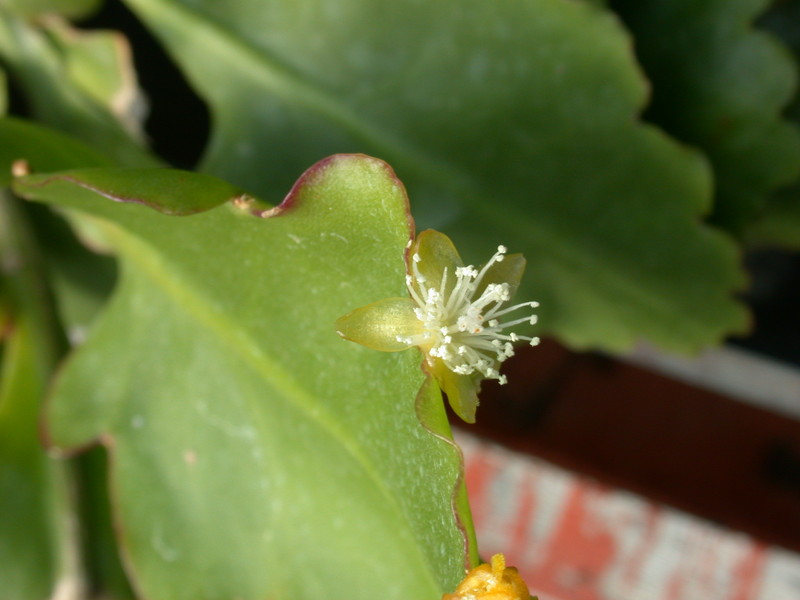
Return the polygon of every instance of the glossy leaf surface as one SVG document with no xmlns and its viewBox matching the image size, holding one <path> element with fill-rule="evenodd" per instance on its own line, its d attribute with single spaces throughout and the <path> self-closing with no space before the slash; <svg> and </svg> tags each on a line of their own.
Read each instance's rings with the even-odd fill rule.
<svg viewBox="0 0 800 600">
<path fill-rule="evenodd" d="M 412 232 L 403 187 L 383 162 L 357 155 L 328 159 L 308 171 L 273 216 L 263 219 L 234 199 L 237 191 L 190 174 L 158 170 L 150 174 L 171 194 L 156 196 L 145 172 L 127 180 L 121 171 L 78 171 L 60 175 L 34 175 L 16 181 L 15 190 L 26 196 L 74 208 L 108 222 L 106 236 L 115 246 L 121 261 L 121 283 L 108 309 L 59 378 L 47 416 L 53 445 L 68 452 L 100 439 L 110 450 L 117 520 L 134 584 L 145 597 L 156 599 L 271 598 L 435 598 L 463 577 L 466 541 L 458 522 L 470 520 L 462 493 L 456 493 L 461 470 L 459 451 L 444 438 L 450 436 L 439 393 L 425 382 L 416 350 L 392 354 L 375 352 L 340 339 L 333 328 L 337 316 L 373 300 L 404 293 L 404 249 Z M 135 202 L 115 202 L 90 190 L 107 191 L 113 177 L 119 178 L 113 193 Z M 167 216 L 193 203 L 204 212 L 182 217 Z M 457 519 L 452 504 L 457 496 L 461 509 Z"/>
</svg>

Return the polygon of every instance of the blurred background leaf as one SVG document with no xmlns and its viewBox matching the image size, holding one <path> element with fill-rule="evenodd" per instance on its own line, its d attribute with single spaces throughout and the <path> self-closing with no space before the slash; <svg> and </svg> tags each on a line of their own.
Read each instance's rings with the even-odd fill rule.
<svg viewBox="0 0 800 600">
<path fill-rule="evenodd" d="M 794 250 L 800 250 L 800 181 L 795 181 L 792 185 L 779 191 L 771 198 L 763 215 L 754 225 L 750 232 L 750 241 L 760 244 L 775 245 Z M 764 27 L 779 37 L 793 54 L 796 65 L 800 54 L 800 0 L 781 0 L 773 3 L 772 7 L 762 18 L 760 22 Z M 796 126 L 800 125 L 800 96 L 795 85 L 795 95 L 786 112 L 788 117 Z"/>
<path fill-rule="evenodd" d="M 109 296 L 116 277 L 115 259 L 89 251 L 77 238 L 64 218 L 42 206 L 27 204 L 22 206 L 5 191 L 0 206 L 0 254 L 3 266 L 3 305 L 8 311 L 6 324 L 0 328 L 8 334 L 3 354 L 0 405 L 0 467 L 3 490 L 0 509 L 0 561 L 15 577 L 0 577 L 0 598 L 14 600 L 42 600 L 51 596 L 67 598 L 72 594 L 123 600 L 133 597 L 120 563 L 112 529 L 106 477 L 107 465 L 99 449 L 72 460 L 48 459 L 39 440 L 40 409 L 49 381 L 69 342 L 74 345 L 83 340 Z M 110 164 L 108 159 L 65 135 L 19 119 L 0 118 L 0 169 L 7 179 L 12 161 L 22 157 L 41 169 Z M 75 213 L 69 218 L 79 231 L 85 231 L 87 225 Z"/>
<path fill-rule="evenodd" d="M 387 5 L 354 0 L 297 3 L 247 0 L 225 3 L 172 0 L 128 0 L 128 4 L 160 38 L 212 111 L 213 130 L 202 169 L 249 188 L 273 202 L 302 167 L 332 152 L 360 151 L 389 160 L 406 183 L 420 226 L 435 226 L 451 235 L 470 261 L 487 255 L 499 241 L 526 255 L 530 267 L 521 294 L 542 300 L 542 328 L 572 345 L 625 350 L 641 336 L 672 350 L 695 350 L 746 327 L 745 311 L 731 296 L 744 282 L 733 243 L 698 220 L 711 208 L 711 175 L 702 156 L 676 144 L 654 128 L 636 121 L 646 99 L 646 84 L 634 60 L 628 36 L 609 13 L 596 6 L 559 0 L 426 3 L 408 0 Z"/>
<path fill-rule="evenodd" d="M 209 177 L 169 171 L 90 170 L 19 178 L 14 188 L 24 195 L 75 208 L 114 223 L 105 227 L 121 259 L 121 280 L 111 304 L 59 378 L 48 416 L 49 434 L 56 447 L 68 452 L 99 439 L 109 450 L 113 471 L 112 484 L 120 537 L 136 586 L 145 597 L 186 599 L 290 597 L 300 598 L 435 597 L 456 585 L 475 552 L 465 557 L 465 531 L 471 530 L 465 498 L 459 493 L 458 516 L 452 507 L 462 468 L 459 451 L 445 439 L 450 433 L 439 392 L 424 382 L 418 351 L 383 355 L 339 339 L 332 325 L 337 316 L 373 300 L 403 293 L 405 272 L 403 253 L 412 231 L 403 187 L 382 162 L 358 156 L 333 158 L 308 171 L 278 217 L 258 218 L 240 203 L 229 203 L 240 192 L 223 182 L 209 183 Z M 174 218 L 163 214 L 185 209 L 187 201 L 206 212 Z M 97 194 L 112 191 L 129 202 L 114 202 Z"/>
<path fill-rule="evenodd" d="M 9 600 L 42 600 L 56 593 L 81 595 L 86 589 L 80 556 L 80 542 L 69 466 L 48 460 L 38 438 L 39 412 L 47 383 L 64 348 L 49 294 L 41 255 L 37 251 L 34 239 L 23 210 L 6 191 L 0 191 L 0 318 L 0 340 L 2 347 L 0 370 L 0 559 L 3 575 L 0 579 L 0 597 Z"/>
<path fill-rule="evenodd" d="M 66 74 L 76 89 L 108 111 L 136 141 L 143 141 L 142 122 L 146 114 L 146 101 L 139 87 L 134 69 L 129 45 L 123 36 L 115 32 L 102 31 L 84 32 L 73 28 L 63 21 L 55 20 L 49 23 L 48 31 L 62 58 Z"/>
<path fill-rule="evenodd" d="M 127 42 L 119 33 L 111 32 L 78 33 L 66 22 L 52 15 L 32 22 L 3 4 L 0 8 L 0 60 L 6 66 L 24 101 L 29 116 L 82 140 L 122 164 L 133 166 L 155 166 L 159 162 L 144 149 L 140 139 L 140 122 L 144 115 L 142 97 L 138 89 Z"/>
<path fill-rule="evenodd" d="M 6 187 L 10 184 L 12 165 L 17 161 L 24 161 L 30 170 L 44 172 L 80 167 L 113 166 L 114 162 L 99 152 L 67 135 L 36 123 L 12 117 L 0 118 L 0 185 Z"/>
<path fill-rule="evenodd" d="M 4 70 L 0 69 L 0 114 L 5 114 L 8 108 L 7 85 L 6 75 Z"/>
<path fill-rule="evenodd" d="M 3 0 L 0 4 L 3 8 L 28 18 L 44 15 L 51 15 L 55 14 L 70 18 L 78 18 L 85 17 L 95 11 L 101 4 L 103 0 Z"/>
<path fill-rule="evenodd" d="M 715 202 L 711 220 L 738 235 L 744 235 L 755 219 L 763 213 L 770 194 L 796 180 L 800 171 L 800 138 L 797 127 L 780 115 L 796 91 L 796 67 L 786 49 L 764 31 L 756 28 L 752 21 L 770 5 L 770 0 L 611 0 L 610 4 L 622 17 L 636 39 L 636 53 L 653 85 L 653 100 L 645 115 L 672 135 L 703 150 L 712 162 L 715 180 Z"/>
<path fill-rule="evenodd" d="M 69 522 L 69 492 L 65 472 L 48 459 L 38 439 L 39 412 L 45 388 L 63 348 L 40 255 L 27 219 L 17 200 L 5 189 L 0 189 L 0 561 L 4 575 L 0 579 L 0 597 L 10 600 L 41 600 L 51 596 L 59 581 L 72 591 L 81 592 L 82 576 L 76 550 L 80 547 Z M 5 72 L 0 69 L 0 113 L 7 111 L 7 94 Z M 1 161 L 3 173 L 9 173 L 11 162 Z"/>
</svg>

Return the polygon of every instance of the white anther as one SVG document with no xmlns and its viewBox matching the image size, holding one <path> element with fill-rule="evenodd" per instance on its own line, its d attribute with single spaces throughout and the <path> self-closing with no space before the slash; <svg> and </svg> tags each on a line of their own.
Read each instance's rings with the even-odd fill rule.
<svg viewBox="0 0 800 600">
<path fill-rule="evenodd" d="M 428 283 L 416 265 L 423 261 L 419 252 L 412 255 L 412 273 L 405 279 L 411 295 L 417 304 L 413 312 L 422 325 L 422 331 L 412 337 L 397 336 L 397 342 L 410 345 L 415 342 L 426 350 L 430 359 L 441 360 L 447 368 L 460 375 L 471 375 L 477 371 L 485 377 L 496 379 L 502 384 L 506 383 L 506 377 L 499 374 L 497 366 L 514 354 L 513 343 L 524 339 L 532 345 L 539 344 L 539 339 L 519 335 L 513 332 L 504 333 L 504 329 L 525 323 L 534 324 L 537 320 L 536 314 L 510 320 L 503 316 L 528 307 L 538 307 L 538 302 L 527 302 L 509 307 L 503 306 L 511 297 L 511 286 L 506 282 L 488 282 L 484 280 L 491 265 L 504 259 L 507 249 L 501 244 L 488 263 L 478 270 L 472 265 L 444 269 L 440 281 Z"/>
</svg>

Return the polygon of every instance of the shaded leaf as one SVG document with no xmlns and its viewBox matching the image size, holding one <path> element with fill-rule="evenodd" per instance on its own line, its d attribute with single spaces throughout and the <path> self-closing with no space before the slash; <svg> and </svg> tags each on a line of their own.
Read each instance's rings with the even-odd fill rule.
<svg viewBox="0 0 800 600">
<path fill-rule="evenodd" d="M 83 529 L 85 558 L 87 577 L 91 582 L 93 597 L 105 600 L 127 600 L 135 598 L 120 561 L 116 532 L 113 525 L 109 495 L 108 466 L 107 455 L 102 448 L 98 447 L 75 459 L 78 464 L 79 482 L 81 486 L 81 509 L 80 516 Z"/>
<path fill-rule="evenodd" d="M 211 107 L 215 127 L 203 168 L 271 199 L 302 166 L 332 152 L 363 151 L 389 160 L 409 187 L 419 221 L 450 234 L 469 262 L 478 262 L 500 242 L 528 258 L 528 277 L 520 294 L 542 300 L 541 327 L 573 345 L 625 349 L 641 336 L 672 350 L 695 350 L 747 325 L 745 311 L 730 296 L 743 282 L 735 247 L 723 236 L 697 222 L 710 208 L 711 182 L 704 158 L 679 146 L 654 129 L 635 122 L 646 98 L 646 86 L 633 59 L 629 40 L 615 19 L 600 7 L 562 0 L 423 2 L 404 0 L 388 4 L 353 0 L 295 3 L 278 0 L 240 0 L 234 3 L 187 0 L 127 0 L 127 4 L 153 29 Z"/>
<path fill-rule="evenodd" d="M 41 251 L 47 255 L 50 284 L 54 289 L 59 316 L 67 331 L 71 341 L 75 342 L 83 338 L 89 325 L 107 297 L 115 275 L 112 259 L 91 253 L 79 243 L 61 218 L 42 208 L 33 215 L 32 224 L 43 247 Z M 10 184 L 12 164 L 23 160 L 33 171 L 51 171 L 80 166 L 113 165 L 110 159 L 71 137 L 28 121 L 4 117 L 0 122 L 0 186 Z M 81 223 L 74 215 L 72 220 L 77 229 L 81 231 Z"/>
<path fill-rule="evenodd" d="M 67 135 L 35 123 L 20 119 L 8 117 L 0 120 L 0 186 L 9 186 L 12 166 L 16 161 L 25 161 L 33 172 L 46 172 L 81 167 L 111 166 L 114 164 L 111 159 L 81 142 Z"/>
<path fill-rule="evenodd" d="M 776 194 L 771 200 L 768 212 L 754 224 L 749 233 L 749 241 L 754 244 L 773 245 L 781 246 L 791 250 L 800 250 L 800 183 Z"/>
<path fill-rule="evenodd" d="M 84 590 L 77 534 L 74 527 L 67 467 L 48 459 L 39 441 L 38 420 L 40 405 L 61 349 L 57 330 L 42 281 L 42 267 L 25 220 L 15 201 L 4 191 L 0 191 L 0 259 L 4 267 L 0 277 L 0 338 L 2 353 L 0 368 L 0 560 L 3 575 L 0 579 L 0 596 L 5 600 L 46 600 L 59 588 L 63 594 L 80 594 Z"/>
<path fill-rule="evenodd" d="M 81 31 L 71 27 L 63 21 L 54 21 L 48 24 L 47 31 L 57 44 L 69 81 L 88 98 L 96 102 L 116 118 L 126 131 L 135 139 L 141 142 L 144 137 L 142 126 L 146 111 L 146 101 L 139 87 L 133 66 L 130 48 L 125 38 L 118 33 L 106 31 Z"/>
<path fill-rule="evenodd" d="M 10 228 L 0 231 L 0 253 L 7 268 L 2 297 L 8 304 L 10 323 L 0 326 L 0 331 L 10 331 L 3 356 L 0 401 L 0 483 L 5 491 L 0 494 L 0 562 L 11 576 L 0 577 L 0 596 L 5 600 L 50 598 L 52 593 L 64 595 L 90 590 L 108 599 L 131 598 L 118 563 L 117 553 L 105 507 L 103 465 L 98 462 L 49 461 L 39 440 L 39 407 L 64 342 L 53 341 L 62 335 L 54 316 L 55 309 L 74 343 L 81 339 L 106 299 L 114 276 L 112 258 L 93 255 L 76 241 L 63 220 L 44 207 L 27 205 L 25 223 L 7 199 L 0 220 Z M 33 165 L 49 168 L 91 164 L 107 164 L 108 160 L 68 137 L 20 120 L 0 119 L 0 170 L 9 174 L 11 161 L 24 157 Z M 80 536 L 76 531 L 74 489 L 79 486 L 82 518 Z M 85 577 L 78 551 L 86 552 Z M 51 288 L 56 306 L 41 291 Z M 57 568 L 60 572 L 57 592 L 52 591 Z M 82 476 L 76 477 L 76 467 L 80 468 Z"/>
<path fill-rule="evenodd" d="M 796 127 L 780 115 L 796 89 L 796 67 L 776 40 L 753 26 L 753 20 L 770 4 L 769 0 L 611 0 L 610 5 L 617 10 L 635 35 L 637 53 L 653 85 L 653 102 L 647 115 L 678 138 L 701 148 L 709 156 L 715 171 L 715 206 L 711 219 L 737 234 L 743 234 L 764 209 L 768 194 L 796 179 L 800 171 L 800 136 Z"/>
<path fill-rule="evenodd" d="M 4 115 L 7 111 L 8 106 L 7 81 L 6 75 L 4 70 L 0 69 L 0 115 Z"/>
<path fill-rule="evenodd" d="M 57 566 L 56 552 L 51 542 L 52 532 L 48 524 L 52 517 L 51 495 L 52 475 L 49 465 L 35 435 L 36 411 L 43 391 L 41 378 L 35 367 L 33 336 L 22 329 L 18 329 L 4 341 L 0 393 L 0 559 L 3 565 L 4 577 L 0 578 L 0 596 L 9 600 L 44 600 L 52 592 Z"/>
<path fill-rule="evenodd" d="M 75 188 L 80 188 L 113 201 L 125 204 L 141 204 L 168 215 L 188 215 L 209 210 L 227 201 L 236 202 L 246 196 L 241 189 L 212 176 L 171 169 L 102 168 L 62 171 L 52 174 L 35 174 L 25 177 L 22 186 L 16 187 L 34 195 L 36 188 L 46 188 L 51 203 L 71 206 Z"/>
<path fill-rule="evenodd" d="M 72 18 L 84 17 L 98 8 L 101 4 L 103 0 L 4 0 L 3 5 L 6 8 L 22 16 L 29 17 L 46 14 L 57 14 Z"/>
<path fill-rule="evenodd" d="M 85 339 L 91 325 L 111 295 L 116 279 L 116 261 L 110 256 L 94 252 L 86 247 L 76 236 L 68 221 L 52 211 L 48 207 L 31 205 L 32 221 L 46 261 L 48 274 L 60 320 L 70 343 L 75 346 Z M 92 224 L 79 222 L 77 215 L 70 215 L 72 223 L 78 231 L 84 231 L 84 239 L 89 241 L 93 248 L 97 247 L 95 240 L 85 233 L 86 226 Z"/>
<path fill-rule="evenodd" d="M 800 251 L 800 180 L 792 185 L 776 193 L 767 204 L 766 211 L 749 232 L 749 241 L 762 244 L 775 244 Z M 800 15 L 800 3 L 796 0 L 787 0 L 773 4 L 770 10 L 765 14 L 760 23 L 771 32 L 778 36 L 792 52 L 796 63 L 800 60 L 800 31 L 797 26 Z M 800 125 L 800 94 L 796 93 L 786 112 L 787 117 L 793 121 L 796 125 Z"/>
<path fill-rule="evenodd" d="M 439 392 L 423 378 L 418 351 L 383 355 L 339 339 L 333 325 L 338 316 L 373 299 L 405 293 L 403 252 L 412 232 L 403 187 L 383 163 L 366 157 L 346 156 L 326 160 L 307 172 L 271 219 L 253 216 L 248 207 L 228 202 L 201 176 L 189 175 L 166 196 L 152 197 L 148 177 L 163 178 L 163 170 L 120 182 L 114 193 L 140 203 L 112 202 L 91 191 L 103 176 L 101 170 L 17 179 L 17 193 L 74 207 L 115 224 L 106 226 L 121 259 L 121 282 L 108 310 L 59 378 L 47 419 L 53 444 L 68 452 L 99 439 L 108 447 L 112 462 L 115 505 L 122 545 L 141 595 L 152 599 L 273 598 L 433 598 L 456 585 L 468 564 L 462 527 L 472 530 L 460 480 L 460 453 L 451 443 Z M 185 218 L 162 214 L 194 204 L 204 211 Z M 125 173 L 108 171 L 102 185 L 110 185 Z"/>
<path fill-rule="evenodd" d="M 67 25 L 59 22 L 45 21 L 39 28 L 0 5 L 0 57 L 20 87 L 35 119 L 83 141 L 120 164 L 131 166 L 157 166 L 158 162 L 125 130 L 132 127 L 127 108 L 130 94 L 123 101 L 119 110 L 113 108 L 108 99 L 99 100 L 103 93 L 95 85 L 86 83 L 85 72 L 96 72 L 96 62 L 101 57 L 81 51 L 82 43 L 64 44 L 66 38 L 81 39 L 76 32 L 68 33 Z M 118 70 L 118 80 L 130 82 L 133 73 L 132 66 L 125 61 L 129 58 L 127 51 L 120 51 L 114 60 L 99 70 L 106 76 Z M 91 33 L 91 40 L 105 40 L 103 46 L 119 49 L 126 42 L 119 34 L 111 32 Z"/>
</svg>

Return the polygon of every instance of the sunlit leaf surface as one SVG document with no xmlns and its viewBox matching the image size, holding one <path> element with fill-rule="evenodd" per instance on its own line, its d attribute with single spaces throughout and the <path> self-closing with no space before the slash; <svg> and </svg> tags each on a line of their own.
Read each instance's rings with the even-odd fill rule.
<svg viewBox="0 0 800 600">
<path fill-rule="evenodd" d="M 340 339 L 333 328 L 337 316 L 373 300 L 405 293 L 403 253 L 412 232 L 403 187 L 384 163 L 362 156 L 343 156 L 324 161 L 307 172 L 273 217 L 259 218 L 228 184 L 175 171 L 144 171 L 92 170 L 26 177 L 16 182 L 17 193 L 78 209 L 108 222 L 106 234 L 121 258 L 121 283 L 107 311 L 59 378 L 48 414 L 48 430 L 54 446 L 68 452 L 98 439 L 109 448 L 120 538 L 135 583 L 145 597 L 157 599 L 276 598 L 435 598 L 461 580 L 467 560 L 465 536 L 458 523 L 469 519 L 458 484 L 461 468 L 459 452 L 444 438 L 450 435 L 436 386 L 425 385 L 417 350 L 393 354 L 375 352 Z M 164 214 L 186 211 L 191 202 L 204 212 L 181 217 Z M 452 505 L 456 496 L 461 507 L 457 518 Z"/>
</svg>

